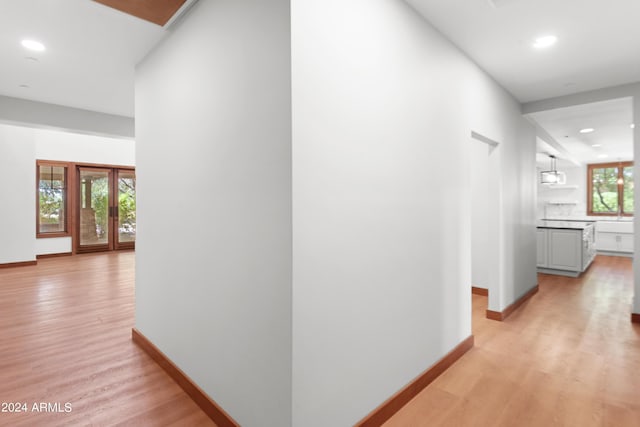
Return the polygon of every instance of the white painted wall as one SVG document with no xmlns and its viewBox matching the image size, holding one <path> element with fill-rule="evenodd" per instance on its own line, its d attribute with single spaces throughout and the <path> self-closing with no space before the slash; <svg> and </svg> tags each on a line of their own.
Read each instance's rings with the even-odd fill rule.
<svg viewBox="0 0 640 427">
<path fill-rule="evenodd" d="M 33 130 L 15 126 L 0 125 L 0 264 L 31 261 L 35 260 L 35 159 L 35 146 Z"/>
<path fill-rule="evenodd" d="M 35 245 L 36 255 L 59 254 L 68 253 L 72 252 L 72 241 L 71 237 L 56 237 L 54 238 L 36 238 Z"/>
<path fill-rule="evenodd" d="M 134 138 L 134 118 L 126 117 L 92 111 L 10 97 L 0 95 L 0 123 L 10 124 L 20 126 L 51 129 L 56 130 L 63 130 L 86 134 L 113 137 Z"/>
<path fill-rule="evenodd" d="M 488 309 L 501 311 L 528 292 L 537 284 L 536 261 L 536 247 L 535 228 L 536 222 L 535 209 L 537 200 L 535 174 L 535 132 L 528 122 L 522 120 L 518 113 L 518 119 L 511 117 L 511 121 L 505 122 L 503 141 L 505 140 L 502 165 L 502 215 L 503 237 L 501 271 L 505 271 L 498 301 L 490 293 Z M 509 113 L 503 109 L 502 113 L 507 117 Z"/>
<path fill-rule="evenodd" d="M 40 129 L 34 129 L 36 148 L 36 158 L 44 160 L 56 160 L 83 163 L 90 163 L 123 166 L 135 166 L 135 141 L 130 139 L 115 138 Z"/>
<path fill-rule="evenodd" d="M 472 276 L 471 281 L 472 286 L 488 289 L 490 285 L 490 277 L 489 273 L 490 263 L 490 253 L 488 249 L 494 239 L 490 238 L 489 232 L 490 228 L 490 222 L 494 219 L 490 213 L 491 208 L 490 203 L 492 194 L 489 182 L 489 159 L 490 145 L 470 138 L 470 174 L 471 196 L 471 255 L 472 263 L 471 272 Z"/>
<path fill-rule="evenodd" d="M 401 0 L 310 1 L 294 0 L 292 4 L 293 142 L 293 426 L 352 425 L 471 334 L 470 313 L 471 249 L 471 193 L 469 169 L 457 166 L 470 164 L 469 136 L 471 129 L 500 142 L 493 161 L 502 167 L 501 182 L 493 182 L 499 203 L 496 207 L 502 222 L 495 238 L 500 243 L 498 284 L 491 291 L 490 308 L 501 310 L 535 285 L 535 142 L 533 128 L 521 117 L 518 103 Z"/>
<path fill-rule="evenodd" d="M 290 14 L 288 0 L 209 0 L 198 2 L 173 32 L 136 70 L 136 127 L 138 194 L 138 225 L 136 259 L 136 327 L 146 336 L 243 426 L 283 427 L 291 424 L 291 115 Z"/>
<path fill-rule="evenodd" d="M 637 90 L 634 94 L 633 101 L 633 114 L 635 126 L 633 134 L 634 136 L 634 153 L 640 153 L 640 86 L 639 84 Z M 635 255 L 633 260 L 634 280 L 634 295 L 632 311 L 633 313 L 640 314 L 640 257 Z M 636 232 L 634 235 L 634 248 L 640 248 L 640 232 Z M 634 215 L 634 230 L 640 230 L 640 215 Z M 635 198 L 634 203 L 635 206 L 640 206 L 640 192 L 635 192 L 634 195 Z"/>
</svg>

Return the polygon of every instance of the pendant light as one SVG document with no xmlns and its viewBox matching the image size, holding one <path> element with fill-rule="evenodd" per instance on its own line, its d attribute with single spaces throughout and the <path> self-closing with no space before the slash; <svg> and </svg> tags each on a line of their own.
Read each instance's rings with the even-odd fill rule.
<svg viewBox="0 0 640 427">
<path fill-rule="evenodd" d="M 555 184 L 559 183 L 559 174 L 556 167 L 556 157 L 553 155 L 549 155 L 550 161 L 550 169 L 546 171 L 541 171 L 540 176 L 542 184 Z"/>
<path fill-rule="evenodd" d="M 619 162 L 618 165 L 618 174 L 617 185 L 621 186 L 624 185 L 624 181 L 623 174 L 624 169 L 621 162 Z"/>
</svg>

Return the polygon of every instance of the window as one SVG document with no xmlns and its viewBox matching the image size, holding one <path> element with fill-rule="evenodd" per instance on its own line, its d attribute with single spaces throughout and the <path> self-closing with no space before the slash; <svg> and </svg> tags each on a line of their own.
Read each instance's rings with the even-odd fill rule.
<svg viewBox="0 0 640 427">
<path fill-rule="evenodd" d="M 587 181 L 588 187 L 588 204 L 587 215 L 617 215 L 632 216 L 634 208 L 634 193 L 633 162 L 621 162 L 617 163 L 595 164 L 588 165 Z"/>
<path fill-rule="evenodd" d="M 67 166 L 63 164 L 57 163 L 37 162 L 37 181 L 38 185 L 37 204 L 37 237 L 56 237 L 69 235 L 68 230 L 67 207 L 68 203 L 67 190 Z"/>
</svg>

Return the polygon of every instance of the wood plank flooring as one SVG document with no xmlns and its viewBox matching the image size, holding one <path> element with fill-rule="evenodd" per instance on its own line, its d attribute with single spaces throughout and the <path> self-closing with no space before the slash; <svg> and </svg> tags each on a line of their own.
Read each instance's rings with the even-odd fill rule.
<svg viewBox="0 0 640 427">
<path fill-rule="evenodd" d="M 631 259 L 599 256 L 586 274 L 577 279 L 540 274 L 540 292 L 502 323 L 485 319 L 486 297 L 473 295 L 473 324 L 476 346 L 384 425 L 388 427 L 427 426 L 640 426 L 640 325 L 631 323 L 629 317 L 632 289 Z M 214 425 L 180 388 L 143 352 L 131 342 L 130 335 L 134 320 L 134 252 L 81 255 L 40 260 L 36 266 L 0 270 L 0 402 L 24 402 L 28 404 L 28 413 L 0 413 L 0 426 L 115 426 L 209 426 Z M 34 412 L 32 405 L 40 402 L 56 404 L 64 411 L 64 403 L 70 403 L 73 411 L 66 413 Z"/>
<path fill-rule="evenodd" d="M 134 252 L 83 255 L 39 260 L 37 266 L 0 270 L 0 403 L 26 403 L 28 412 L 8 413 L 0 410 L 0 426 L 214 426 L 210 420 L 165 372 L 131 341 L 131 329 L 134 324 Z M 33 403 L 50 403 L 48 410 L 65 410 L 65 403 L 71 403 L 71 412 L 37 412 L 33 410 Z"/>
<path fill-rule="evenodd" d="M 591 426 L 640 427 L 640 325 L 630 323 L 630 310 L 633 291 L 631 258 L 598 256 L 585 275 L 577 279 L 539 274 L 540 292 L 502 323 L 484 318 L 488 297 L 473 295 L 473 330 L 476 346 L 386 423 L 384 427 L 455 426 L 566 426 L 587 427 Z"/>
</svg>

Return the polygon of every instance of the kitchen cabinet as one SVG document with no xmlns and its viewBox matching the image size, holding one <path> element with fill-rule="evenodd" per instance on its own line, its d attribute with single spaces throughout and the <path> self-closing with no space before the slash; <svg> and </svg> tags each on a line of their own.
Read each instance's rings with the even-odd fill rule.
<svg viewBox="0 0 640 427">
<path fill-rule="evenodd" d="M 596 245 L 599 252 L 611 255 L 628 255 L 633 253 L 634 249 L 634 244 L 633 223 L 625 221 L 602 221 L 597 223 L 596 241 Z"/>
<path fill-rule="evenodd" d="M 595 256 L 594 231 L 594 224 L 590 222 L 550 221 L 541 221 L 537 229 L 537 263 L 538 271 L 543 273 L 564 275 L 576 277 L 588 268 Z"/>
<path fill-rule="evenodd" d="M 633 253 L 634 249 L 634 235 L 632 234 L 622 234 L 616 237 L 618 237 L 618 250 L 622 252 L 624 252 Z"/>
<path fill-rule="evenodd" d="M 546 229 L 537 229 L 537 267 L 547 267 L 547 233 Z"/>
<path fill-rule="evenodd" d="M 582 271 L 582 230 L 547 229 L 547 267 L 554 269 L 574 271 Z"/>
</svg>

